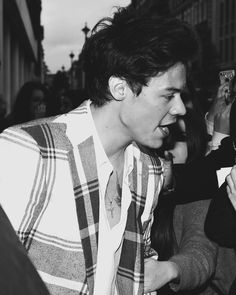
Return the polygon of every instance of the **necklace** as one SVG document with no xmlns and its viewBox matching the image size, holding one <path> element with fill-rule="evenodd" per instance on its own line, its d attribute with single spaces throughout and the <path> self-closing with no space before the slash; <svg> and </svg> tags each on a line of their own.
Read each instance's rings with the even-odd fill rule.
<svg viewBox="0 0 236 295">
<path fill-rule="evenodd" d="M 110 214 L 111 218 L 114 218 L 114 211 L 116 207 L 121 207 L 121 203 L 122 189 L 119 183 L 117 172 L 113 181 L 112 177 L 113 179 L 112 175 L 109 181 L 109 184 L 107 188 L 106 195 L 106 209 Z M 114 197 L 110 197 L 110 195 L 114 195 Z M 114 184 L 114 185 L 111 184 L 115 183 Z"/>
<path fill-rule="evenodd" d="M 108 204 L 107 211 L 109 211 L 112 219 L 113 217 L 114 219 L 114 210 L 116 206 L 121 207 L 121 195 L 116 195 L 112 200 L 109 196 L 108 199 Z"/>
</svg>

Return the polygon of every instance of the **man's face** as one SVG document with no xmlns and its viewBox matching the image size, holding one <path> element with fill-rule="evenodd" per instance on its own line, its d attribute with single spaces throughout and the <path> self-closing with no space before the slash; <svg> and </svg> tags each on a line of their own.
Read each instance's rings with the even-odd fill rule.
<svg viewBox="0 0 236 295">
<path fill-rule="evenodd" d="M 184 64 L 178 63 L 162 74 L 150 79 L 148 85 L 143 87 L 141 92 L 137 97 L 131 90 L 128 96 L 124 99 L 121 110 L 120 117 L 130 140 L 149 147 L 152 148 L 159 148 L 162 144 L 164 138 L 169 134 L 168 125 L 174 123 L 176 120 L 178 115 L 184 115 L 186 111 L 185 107 L 181 99 L 180 94 L 184 87 L 186 82 L 186 70 Z"/>
</svg>

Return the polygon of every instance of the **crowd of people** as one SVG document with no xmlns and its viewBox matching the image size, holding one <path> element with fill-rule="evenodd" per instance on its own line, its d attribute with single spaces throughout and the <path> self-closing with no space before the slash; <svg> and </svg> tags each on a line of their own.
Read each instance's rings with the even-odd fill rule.
<svg viewBox="0 0 236 295">
<path fill-rule="evenodd" d="M 8 127 L 32 121 L 37 119 L 41 119 L 66 113 L 77 107 L 85 98 L 85 94 L 81 91 L 77 90 L 73 90 L 66 88 L 57 89 L 52 86 L 51 87 L 37 80 L 32 80 L 24 83 L 18 92 L 14 101 L 11 112 L 7 115 L 6 103 L 3 98 L 0 98 L 0 130 L 1 132 Z"/>
<path fill-rule="evenodd" d="M 0 286 L 1 294 L 49 294 L 138 295 L 145 294 L 172 295 L 236 295 L 236 102 L 235 98 L 236 78 L 221 84 L 207 112 L 202 109 L 197 97 L 191 73 L 191 63 L 197 59 L 199 52 L 199 40 L 193 28 L 185 22 L 172 18 L 156 16 L 128 7 L 118 9 L 112 18 L 105 18 L 98 22 L 83 48 L 81 55 L 86 78 L 88 100 L 81 102 L 78 93 L 62 91 L 55 93 L 39 82 L 30 81 L 23 85 L 16 98 L 12 113 L 6 116 L 6 107 L 1 97 L 1 112 L 0 156 L 0 219 Z"/>
</svg>

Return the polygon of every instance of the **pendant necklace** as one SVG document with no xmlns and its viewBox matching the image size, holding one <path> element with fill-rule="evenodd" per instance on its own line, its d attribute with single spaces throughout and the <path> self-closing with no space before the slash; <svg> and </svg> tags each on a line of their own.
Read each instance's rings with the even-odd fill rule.
<svg viewBox="0 0 236 295">
<path fill-rule="evenodd" d="M 111 199 L 107 200 L 109 201 L 109 208 L 107 208 L 107 211 L 109 211 L 112 219 L 114 217 L 113 213 L 115 208 L 115 206 L 113 206 L 113 200 L 109 200 Z"/>
<path fill-rule="evenodd" d="M 116 172 L 117 177 L 116 188 L 116 195 L 112 198 L 110 198 L 107 194 L 107 198 L 108 206 L 107 210 L 110 214 L 112 219 L 113 217 L 114 219 L 114 214 L 115 206 L 121 207 L 121 203 L 122 189 L 120 185 L 119 186 L 118 176 Z"/>
</svg>

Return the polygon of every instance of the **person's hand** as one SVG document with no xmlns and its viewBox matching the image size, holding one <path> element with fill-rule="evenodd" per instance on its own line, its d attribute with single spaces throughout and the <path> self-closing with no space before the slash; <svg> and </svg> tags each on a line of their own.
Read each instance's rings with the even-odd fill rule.
<svg viewBox="0 0 236 295">
<path fill-rule="evenodd" d="M 226 186 L 228 196 L 232 204 L 236 211 L 236 165 L 234 165 L 231 170 L 230 174 L 226 177 L 227 187 Z"/>
<path fill-rule="evenodd" d="M 230 112 L 232 104 L 232 103 L 227 104 L 229 105 L 222 105 L 222 107 L 220 111 L 215 115 L 214 120 L 214 131 L 225 134 L 229 135 L 230 133 L 230 120 L 229 122 L 230 116 Z"/>
<path fill-rule="evenodd" d="M 165 151 L 164 156 L 164 170 L 163 174 L 164 178 L 164 182 L 162 192 L 163 194 L 167 194 L 173 191 L 174 190 L 174 186 L 173 169 L 173 156 L 171 152 Z"/>
<path fill-rule="evenodd" d="M 225 95 L 227 91 L 229 86 L 228 82 L 227 82 L 223 84 L 218 88 L 218 90 L 217 94 L 213 101 L 211 106 L 208 112 L 207 119 L 208 120 L 212 122 L 214 122 L 214 119 L 215 115 L 222 111 L 224 109 L 225 109 L 226 104 L 225 99 Z"/>
<path fill-rule="evenodd" d="M 144 262 L 144 293 L 151 292 L 157 290 L 166 284 L 172 281 L 173 280 L 178 278 L 179 272 L 177 264 L 173 262 L 167 261 L 159 261 L 155 260 L 152 258 L 146 258 Z"/>
</svg>

